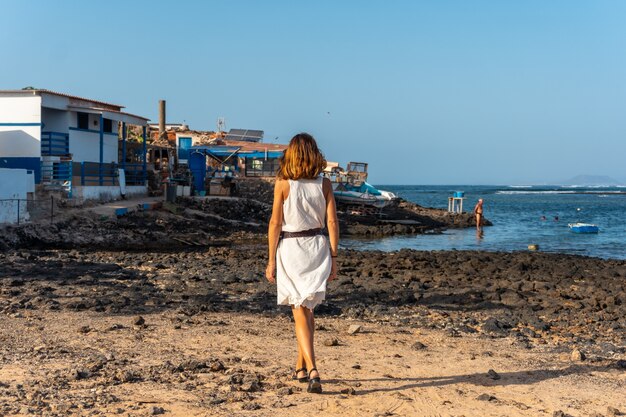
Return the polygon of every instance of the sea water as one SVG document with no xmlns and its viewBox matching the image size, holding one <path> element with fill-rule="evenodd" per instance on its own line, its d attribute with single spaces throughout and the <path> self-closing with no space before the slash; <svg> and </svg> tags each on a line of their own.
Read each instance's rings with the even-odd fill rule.
<svg viewBox="0 0 626 417">
<path fill-rule="evenodd" d="M 494 224 L 477 233 L 476 228 L 458 229 L 449 229 L 440 234 L 396 236 L 379 239 L 342 239 L 342 247 L 357 249 L 372 249 L 391 251 L 406 248 L 421 250 L 466 250 L 513 251 L 527 250 L 529 244 L 539 245 L 539 251 L 582 255 L 604 258 L 626 259 L 626 188 L 612 187 L 522 186 L 403 186 L 381 185 L 377 188 L 394 192 L 404 199 L 426 207 L 447 209 L 448 199 L 456 191 L 463 191 L 465 195 L 463 210 L 471 213 L 479 197 L 484 199 L 484 216 Z M 593 223 L 599 226 L 600 232 L 596 234 L 576 234 L 569 230 L 568 224 L 576 222 Z"/>
</svg>

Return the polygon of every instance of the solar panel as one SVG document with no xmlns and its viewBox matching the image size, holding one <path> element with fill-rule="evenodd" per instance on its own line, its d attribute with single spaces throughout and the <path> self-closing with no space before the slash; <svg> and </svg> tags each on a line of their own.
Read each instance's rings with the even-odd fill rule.
<svg viewBox="0 0 626 417">
<path fill-rule="evenodd" d="M 258 142 L 262 140 L 264 133 L 262 130 L 235 129 L 234 129 L 230 129 L 226 135 L 224 139 L 227 140 L 248 141 L 251 142 Z"/>
</svg>

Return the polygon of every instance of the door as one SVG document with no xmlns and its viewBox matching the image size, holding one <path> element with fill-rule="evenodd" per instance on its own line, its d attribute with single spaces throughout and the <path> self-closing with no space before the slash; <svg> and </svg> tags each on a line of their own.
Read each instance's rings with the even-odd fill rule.
<svg viewBox="0 0 626 417">
<path fill-rule="evenodd" d="M 188 163 L 189 155 L 189 150 L 192 145 L 192 137 L 178 137 L 178 155 L 179 163 Z"/>
<path fill-rule="evenodd" d="M 189 159 L 189 167 L 193 177 L 194 190 L 200 192 L 205 191 L 206 163 L 206 156 L 202 153 L 196 151 L 190 154 Z"/>
</svg>

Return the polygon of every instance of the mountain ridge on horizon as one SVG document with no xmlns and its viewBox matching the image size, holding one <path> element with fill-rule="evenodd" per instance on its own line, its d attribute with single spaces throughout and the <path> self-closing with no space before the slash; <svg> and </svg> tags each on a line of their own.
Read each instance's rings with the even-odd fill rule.
<svg viewBox="0 0 626 417">
<path fill-rule="evenodd" d="M 564 181 L 562 181 L 557 185 L 568 185 L 597 186 L 620 186 L 625 184 L 609 176 L 603 175 L 578 175 Z"/>
</svg>

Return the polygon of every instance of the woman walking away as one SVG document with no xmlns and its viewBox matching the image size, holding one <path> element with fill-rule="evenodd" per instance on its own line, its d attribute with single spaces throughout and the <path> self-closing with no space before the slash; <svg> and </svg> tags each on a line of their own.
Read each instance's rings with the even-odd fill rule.
<svg viewBox="0 0 626 417">
<path fill-rule="evenodd" d="M 281 160 L 275 187 L 273 209 L 268 231 L 269 249 L 269 259 L 266 271 L 268 281 L 277 283 L 277 301 L 279 305 L 291 305 L 295 323 L 295 330 L 298 346 L 298 355 L 293 378 L 308 384 L 307 393 L 322 393 L 320 374 L 317 370 L 314 349 L 314 308 L 325 299 L 327 281 L 336 278 L 336 260 L 339 236 L 336 210 L 331 181 L 320 177 L 326 162 L 313 137 L 305 133 L 300 133 L 292 138 Z M 329 240 L 321 233 L 326 220 Z"/>
</svg>

